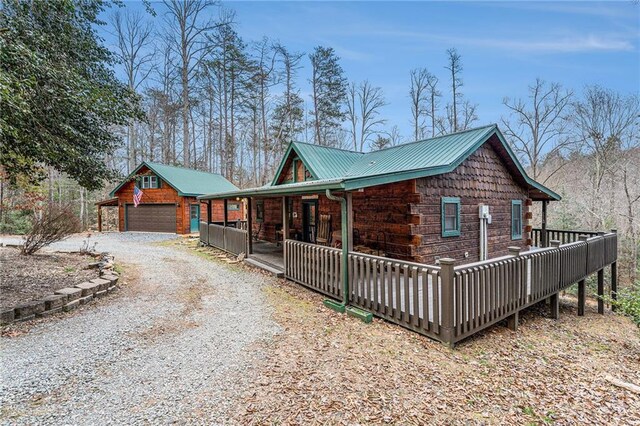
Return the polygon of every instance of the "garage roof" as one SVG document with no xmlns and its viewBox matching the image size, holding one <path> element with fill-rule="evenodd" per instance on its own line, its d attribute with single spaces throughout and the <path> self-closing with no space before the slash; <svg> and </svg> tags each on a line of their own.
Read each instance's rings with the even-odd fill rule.
<svg viewBox="0 0 640 426">
<path fill-rule="evenodd" d="M 166 165 L 153 162 L 143 161 L 134 171 L 113 190 L 109 195 L 113 197 L 121 187 L 132 179 L 137 175 L 141 168 L 146 167 L 160 177 L 162 181 L 168 184 L 176 190 L 180 196 L 199 196 L 213 191 L 224 192 L 239 190 L 236 186 L 219 174 L 179 167 Z"/>
</svg>

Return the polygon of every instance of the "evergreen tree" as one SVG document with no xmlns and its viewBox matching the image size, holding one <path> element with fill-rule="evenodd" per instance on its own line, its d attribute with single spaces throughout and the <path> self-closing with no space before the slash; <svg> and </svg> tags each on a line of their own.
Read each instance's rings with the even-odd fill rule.
<svg viewBox="0 0 640 426">
<path fill-rule="evenodd" d="M 142 118 L 137 98 L 131 90 L 115 78 L 112 68 L 114 57 L 103 45 L 93 26 L 103 23 L 97 17 L 109 4 L 100 0 L 61 0 L 53 2 L 45 0 L 4 0 L 0 15 L 0 163 L 13 181 L 22 174 L 35 182 L 42 178 L 42 166 L 49 166 L 67 174 L 89 190 L 101 187 L 104 179 L 114 178 L 116 174 L 104 161 L 105 157 L 112 154 L 121 142 L 113 131 L 116 126 L 126 125 L 133 117 Z"/>
<path fill-rule="evenodd" d="M 347 89 L 347 80 L 339 63 L 339 58 L 332 48 L 317 46 L 309 56 L 312 64 L 312 77 L 311 81 L 313 106 L 313 123 L 315 143 L 324 146 L 337 145 L 340 127 L 346 116 L 343 107 L 346 101 Z"/>
</svg>

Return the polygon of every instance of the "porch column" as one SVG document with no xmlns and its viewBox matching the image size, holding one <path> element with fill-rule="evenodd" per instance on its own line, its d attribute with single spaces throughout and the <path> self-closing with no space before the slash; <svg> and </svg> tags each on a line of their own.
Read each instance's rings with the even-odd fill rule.
<svg viewBox="0 0 640 426">
<path fill-rule="evenodd" d="M 227 227 L 228 217 L 228 199 L 225 198 L 223 204 L 224 202 L 224 227 Z"/>
<path fill-rule="evenodd" d="M 349 251 L 353 251 L 353 213 L 352 196 L 352 192 L 347 192 L 345 197 L 347 201 L 347 228 L 349 239 L 348 237 L 348 242 L 347 246 Z"/>
<path fill-rule="evenodd" d="M 245 200 L 247 200 L 247 222 L 248 244 L 248 250 L 247 254 L 249 255 L 253 253 L 253 248 L 252 225 L 252 199 L 253 198 L 249 197 Z"/>
<path fill-rule="evenodd" d="M 541 232 L 541 245 L 544 249 L 544 247 L 548 247 L 547 228 L 547 209 L 548 201 L 543 199 L 542 204 L 542 209 Z"/>
<path fill-rule="evenodd" d="M 283 249 L 283 256 L 285 277 L 287 273 L 287 254 L 286 241 L 289 237 L 288 207 L 287 196 L 282 196 L 282 220 L 283 226 L 282 224 L 283 239 L 282 243 Z"/>
<path fill-rule="evenodd" d="M 207 224 L 212 223 L 212 200 L 208 200 L 207 207 Z"/>
<path fill-rule="evenodd" d="M 102 232 L 102 212 L 101 210 L 102 206 L 100 205 L 98 205 L 98 232 Z"/>
</svg>

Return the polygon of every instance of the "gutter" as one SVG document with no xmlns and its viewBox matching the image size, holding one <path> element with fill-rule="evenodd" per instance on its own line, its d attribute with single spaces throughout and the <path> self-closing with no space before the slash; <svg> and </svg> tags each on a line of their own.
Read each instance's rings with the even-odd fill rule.
<svg viewBox="0 0 640 426">
<path fill-rule="evenodd" d="M 344 313 L 347 305 L 349 304 L 348 259 L 348 241 L 349 235 L 347 227 L 348 218 L 347 205 L 347 200 L 343 197 L 338 197 L 332 194 L 330 189 L 326 189 L 326 196 L 329 200 L 340 202 L 341 208 L 341 226 L 342 248 L 341 268 L 342 290 L 342 304 L 336 305 L 334 301 L 325 299 L 324 304 L 334 310 Z"/>
</svg>

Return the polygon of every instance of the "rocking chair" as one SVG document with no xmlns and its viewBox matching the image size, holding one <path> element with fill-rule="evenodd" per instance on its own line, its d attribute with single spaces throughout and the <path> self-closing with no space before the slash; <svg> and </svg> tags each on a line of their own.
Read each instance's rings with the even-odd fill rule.
<svg viewBox="0 0 640 426">
<path fill-rule="evenodd" d="M 321 214 L 319 218 L 318 230 L 316 238 L 316 244 L 328 246 L 331 241 L 331 215 L 327 215 Z"/>
</svg>

